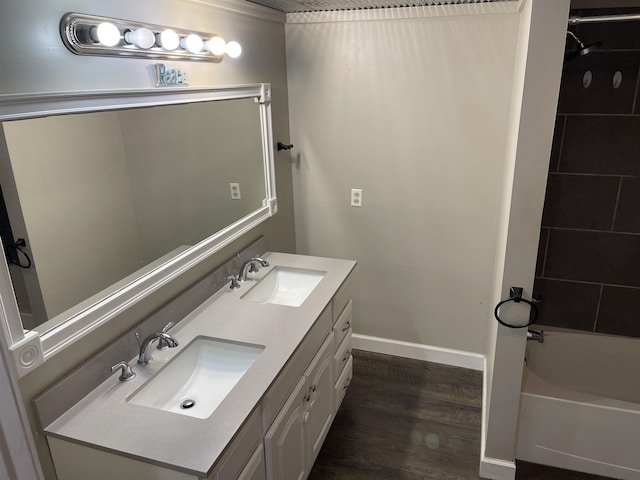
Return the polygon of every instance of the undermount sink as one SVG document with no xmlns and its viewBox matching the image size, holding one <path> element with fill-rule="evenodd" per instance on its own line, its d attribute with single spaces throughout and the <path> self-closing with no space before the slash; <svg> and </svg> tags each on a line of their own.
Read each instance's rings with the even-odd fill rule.
<svg viewBox="0 0 640 480">
<path fill-rule="evenodd" d="M 200 418 L 208 418 L 248 370 L 264 349 L 263 345 L 254 345 L 206 337 L 198 337 L 190 344 L 142 387 L 128 399 L 129 403 Z"/>
<path fill-rule="evenodd" d="M 322 279 L 327 272 L 322 271 L 278 266 L 274 268 L 252 288 L 240 298 L 247 300 L 262 303 L 269 303 L 297 307 L 301 305 Z"/>
</svg>

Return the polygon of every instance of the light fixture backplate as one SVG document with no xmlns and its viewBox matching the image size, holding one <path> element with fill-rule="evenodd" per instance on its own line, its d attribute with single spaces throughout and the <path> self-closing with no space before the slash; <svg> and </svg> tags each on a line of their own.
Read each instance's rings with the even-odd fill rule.
<svg viewBox="0 0 640 480">
<path fill-rule="evenodd" d="M 174 31 L 181 37 L 185 37 L 190 34 L 198 34 L 204 41 L 219 35 L 208 32 L 201 32 L 134 21 L 77 13 L 67 13 L 62 18 L 60 24 L 60 32 L 64 44 L 71 52 L 78 55 L 111 56 L 134 58 L 183 60 L 191 60 L 213 62 L 220 62 L 225 55 L 215 55 L 205 49 L 199 53 L 193 53 L 179 48 L 170 52 L 155 45 L 148 49 L 142 49 L 132 44 L 128 44 L 123 40 L 117 45 L 113 47 L 108 47 L 92 41 L 89 34 L 91 28 L 105 22 L 113 23 L 123 33 L 128 30 L 132 31 L 144 27 L 158 34 L 167 28 Z"/>
</svg>

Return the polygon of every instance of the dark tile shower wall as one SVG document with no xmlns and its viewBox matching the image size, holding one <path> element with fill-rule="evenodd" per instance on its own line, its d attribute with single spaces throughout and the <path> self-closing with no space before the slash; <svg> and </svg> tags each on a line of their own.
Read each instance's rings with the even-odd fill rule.
<svg viewBox="0 0 640 480">
<path fill-rule="evenodd" d="M 640 98 L 639 79 L 640 57 L 640 20 L 636 22 L 585 24 L 570 28 L 586 45 L 602 40 L 601 47 L 588 55 L 565 61 L 547 186 L 533 296 L 541 298 L 539 324 L 612 334 L 640 337 Z M 585 16 L 615 13 L 640 13 L 640 9 L 571 12 Z M 614 87 L 614 74 L 621 73 L 622 82 Z M 567 50 L 575 49 L 575 42 L 567 40 Z M 590 72 L 591 82 L 585 87 L 586 72 Z"/>
</svg>

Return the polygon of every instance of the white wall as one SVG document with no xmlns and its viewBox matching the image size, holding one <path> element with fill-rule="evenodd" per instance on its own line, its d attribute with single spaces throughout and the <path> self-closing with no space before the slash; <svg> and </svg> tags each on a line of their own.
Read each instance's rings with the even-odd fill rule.
<svg viewBox="0 0 640 480">
<path fill-rule="evenodd" d="M 485 353 L 487 320 L 493 308 L 493 283 L 497 238 L 519 22 L 516 3 L 377 10 L 351 13 L 288 15 L 286 31 L 291 135 L 298 156 L 293 163 L 297 252 L 302 253 L 356 259 L 359 263 L 354 284 L 354 328 L 357 333 L 473 352 Z M 349 207 L 350 188 L 363 188 L 363 208 Z"/>
<path fill-rule="evenodd" d="M 243 46 L 243 55 L 236 60 L 226 59 L 220 63 L 178 62 L 188 73 L 191 87 L 266 82 L 272 83 L 272 107 L 274 139 L 286 141 L 289 135 L 284 27 L 284 15 L 242 0 L 116 0 L 105 2 L 94 0 L 60 0 L 52 1 L 25 0 L 14 2 L 0 16 L 0 40 L 13 47 L 0 51 L 0 62 L 5 72 L 0 87 L 0 94 L 10 94 L 84 90 L 152 88 L 151 61 L 134 59 L 79 57 L 68 52 L 60 40 L 59 21 L 65 12 L 72 11 L 110 16 L 190 29 L 215 32 L 229 39 L 237 39 Z M 291 184 L 291 171 L 285 155 L 277 153 L 275 161 L 278 202 L 278 214 L 174 281 L 66 349 L 19 381 L 20 388 L 30 420 L 46 479 L 55 480 L 55 474 L 46 442 L 38 428 L 30 403 L 33 397 L 190 286 L 261 235 L 266 235 L 269 250 L 292 252 L 295 248 L 293 221 L 293 196 Z"/>
</svg>

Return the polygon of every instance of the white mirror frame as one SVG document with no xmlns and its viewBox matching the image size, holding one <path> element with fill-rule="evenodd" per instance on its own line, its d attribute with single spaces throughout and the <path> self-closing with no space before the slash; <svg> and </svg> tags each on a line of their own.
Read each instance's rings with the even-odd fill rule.
<svg viewBox="0 0 640 480">
<path fill-rule="evenodd" d="M 260 104 L 266 199 L 260 208 L 169 260 L 108 296 L 71 317 L 52 329 L 41 333 L 36 330 L 24 331 L 22 324 L 6 260 L 0 261 L 0 324 L 16 363 L 18 375 L 23 376 L 34 368 L 82 337 L 104 324 L 129 307 L 158 289 L 219 250 L 277 212 L 271 115 L 271 84 L 252 84 L 239 86 L 161 90 L 155 89 L 80 92 L 58 94 L 0 95 L 0 121 L 30 118 L 61 114 L 111 110 L 192 102 L 253 98 Z"/>
</svg>

